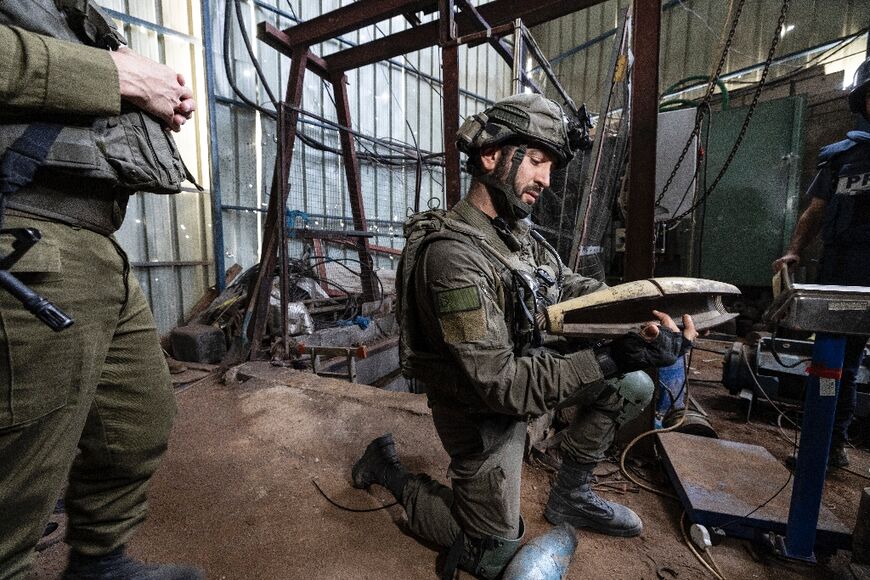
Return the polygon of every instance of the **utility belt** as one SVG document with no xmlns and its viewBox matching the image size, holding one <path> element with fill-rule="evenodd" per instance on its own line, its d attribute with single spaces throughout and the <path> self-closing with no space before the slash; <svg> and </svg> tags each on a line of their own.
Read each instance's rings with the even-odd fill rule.
<svg viewBox="0 0 870 580">
<path fill-rule="evenodd" d="M 111 235 L 119 229 L 125 216 L 129 195 L 115 190 L 109 183 L 75 178 L 66 178 L 62 180 L 41 177 L 28 185 L 21 188 L 13 195 L 7 197 L 7 214 L 12 215 L 35 216 L 94 231 L 104 235 Z"/>
</svg>

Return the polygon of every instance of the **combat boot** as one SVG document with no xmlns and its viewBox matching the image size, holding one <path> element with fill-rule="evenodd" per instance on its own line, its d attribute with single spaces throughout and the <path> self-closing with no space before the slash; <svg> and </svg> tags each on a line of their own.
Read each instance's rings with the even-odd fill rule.
<svg viewBox="0 0 870 580">
<path fill-rule="evenodd" d="M 844 468 L 851 464 L 844 445 L 840 444 L 832 444 L 831 448 L 830 448 L 826 473 L 830 473 L 830 467 L 840 468 Z M 796 456 L 794 455 L 786 457 L 785 462 L 786 467 L 793 472 L 796 468 Z"/>
<path fill-rule="evenodd" d="M 146 564 L 131 558 L 125 554 L 123 546 L 103 556 L 85 556 L 75 551 L 71 551 L 68 564 L 62 580 L 203 580 L 205 576 L 202 570 L 192 566 L 165 564 Z"/>
<path fill-rule="evenodd" d="M 608 501 L 597 495 L 592 488 L 594 463 L 579 464 L 567 457 L 563 462 L 551 490 L 544 517 L 551 523 L 555 525 L 567 522 L 576 528 L 589 528 L 610 535 L 626 537 L 639 535 L 642 530 L 642 522 L 638 515 L 630 509 L 620 504 Z"/>
<path fill-rule="evenodd" d="M 354 488 L 365 489 L 376 483 L 385 487 L 400 501 L 403 488 L 411 476 L 399 459 L 391 432 L 371 441 L 362 456 L 354 465 L 352 469 L 352 480 Z"/>
<path fill-rule="evenodd" d="M 849 466 L 850 462 L 849 458 L 844 445 L 835 445 L 831 446 L 828 463 L 831 466 L 841 468 Z"/>
</svg>

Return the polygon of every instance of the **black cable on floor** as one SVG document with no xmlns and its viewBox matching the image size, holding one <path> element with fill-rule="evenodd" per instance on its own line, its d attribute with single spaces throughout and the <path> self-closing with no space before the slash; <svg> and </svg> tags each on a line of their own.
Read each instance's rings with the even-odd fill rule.
<svg viewBox="0 0 870 580">
<path fill-rule="evenodd" d="M 345 511 L 357 513 L 374 512 L 389 508 L 399 504 L 398 501 L 375 508 L 353 508 L 342 505 L 330 498 L 320 487 L 314 479 L 311 479 L 312 483 L 321 495 L 331 504 L 336 507 Z"/>
</svg>

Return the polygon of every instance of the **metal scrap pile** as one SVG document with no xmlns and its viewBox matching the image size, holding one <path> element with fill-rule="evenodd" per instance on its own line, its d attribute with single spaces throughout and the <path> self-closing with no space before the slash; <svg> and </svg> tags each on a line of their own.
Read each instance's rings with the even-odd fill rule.
<svg viewBox="0 0 870 580">
<path fill-rule="evenodd" d="M 291 335 L 311 334 L 317 330 L 341 325 L 342 321 L 351 320 L 358 316 L 360 309 L 360 294 L 321 277 L 316 269 L 325 261 L 334 259 L 316 258 L 315 260 L 295 259 L 288 262 L 290 282 L 288 320 Z M 230 346 L 237 340 L 247 341 L 246 314 L 252 289 L 256 281 L 260 264 L 251 267 L 235 278 L 219 296 L 202 312 L 193 319 L 190 323 L 215 326 L 222 329 Z M 276 272 L 272 285 L 267 329 L 270 336 L 278 336 L 281 331 L 279 279 Z"/>
</svg>

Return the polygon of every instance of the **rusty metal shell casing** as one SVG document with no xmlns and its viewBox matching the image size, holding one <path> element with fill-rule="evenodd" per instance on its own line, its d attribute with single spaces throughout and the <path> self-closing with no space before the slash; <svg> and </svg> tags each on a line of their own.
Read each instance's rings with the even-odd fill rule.
<svg viewBox="0 0 870 580">
<path fill-rule="evenodd" d="M 723 296 L 736 296 L 741 293 L 736 286 L 712 280 L 682 277 L 663 277 L 629 282 L 556 304 L 546 309 L 546 330 L 552 334 L 576 337 L 593 337 L 606 338 L 620 336 L 630 331 L 637 331 L 650 322 L 657 322 L 651 311 L 656 310 L 669 314 L 680 326 L 682 313 L 691 315 L 698 330 L 710 329 L 734 318 L 738 315 L 728 312 L 723 305 Z"/>
</svg>

